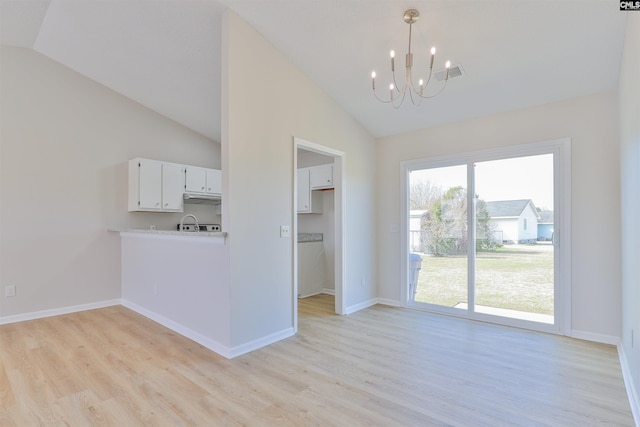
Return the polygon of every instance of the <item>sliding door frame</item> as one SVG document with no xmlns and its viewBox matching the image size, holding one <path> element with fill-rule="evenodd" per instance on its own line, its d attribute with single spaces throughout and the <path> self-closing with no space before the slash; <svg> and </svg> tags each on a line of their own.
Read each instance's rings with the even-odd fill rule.
<svg viewBox="0 0 640 427">
<path fill-rule="evenodd" d="M 570 335 L 571 326 L 571 138 L 564 138 L 554 140 L 451 155 L 409 160 L 400 163 L 401 222 L 401 261 L 400 266 L 401 302 L 403 306 L 476 320 L 565 335 Z M 468 310 L 464 310 L 410 301 L 408 289 L 409 257 L 409 219 L 410 207 L 409 176 L 411 171 L 430 168 L 466 165 L 467 171 L 468 206 L 474 206 L 469 201 L 474 193 L 473 163 L 479 162 L 540 155 L 553 153 L 554 190 L 554 324 L 548 324 L 475 312 L 474 292 L 471 288 L 475 282 L 475 244 L 469 244 L 468 265 Z M 475 213 L 473 208 L 468 208 L 468 237 L 470 242 L 475 242 Z"/>
</svg>

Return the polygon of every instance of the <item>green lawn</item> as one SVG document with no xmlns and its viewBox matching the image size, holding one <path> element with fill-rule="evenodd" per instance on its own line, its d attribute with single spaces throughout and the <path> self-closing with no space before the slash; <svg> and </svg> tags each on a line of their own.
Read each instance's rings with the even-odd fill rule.
<svg viewBox="0 0 640 427">
<path fill-rule="evenodd" d="M 543 314 L 553 315 L 554 297 L 553 274 L 553 247 L 549 244 L 534 244 L 532 245 L 507 245 L 493 252 L 478 252 L 476 264 L 476 304 L 491 307 Z M 467 302 L 467 256 L 453 256 L 437 257 L 422 255 L 422 262 L 415 301 L 454 307 L 457 303 Z"/>
</svg>

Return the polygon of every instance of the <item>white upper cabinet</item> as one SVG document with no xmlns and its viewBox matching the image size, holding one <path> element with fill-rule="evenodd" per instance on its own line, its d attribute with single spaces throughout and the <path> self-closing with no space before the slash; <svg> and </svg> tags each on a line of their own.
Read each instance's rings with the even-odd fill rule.
<svg viewBox="0 0 640 427">
<path fill-rule="evenodd" d="M 310 187 L 312 190 L 323 189 L 327 189 L 334 188 L 333 179 L 333 164 L 326 164 L 324 165 L 314 166 L 310 168 Z"/>
<path fill-rule="evenodd" d="M 311 195 L 309 183 L 309 168 L 302 168 L 297 170 L 297 209 L 298 213 L 308 212 L 310 207 L 310 195 Z"/>
<path fill-rule="evenodd" d="M 181 165 L 153 160 L 136 158 L 129 161 L 129 190 L 128 211 L 157 211 L 180 212 L 184 209 L 182 201 L 184 169 Z"/>
<path fill-rule="evenodd" d="M 221 178 L 221 171 L 219 170 L 205 168 L 193 166 L 186 166 L 185 179 L 185 191 L 187 192 L 220 195 L 222 191 Z"/>
<path fill-rule="evenodd" d="M 178 164 L 163 162 L 162 167 L 162 206 L 163 210 L 172 210 L 183 211 L 184 178 L 184 166 Z"/>
<path fill-rule="evenodd" d="M 205 193 L 206 189 L 206 168 L 199 167 L 193 166 L 186 166 L 185 179 L 185 191 L 188 192 Z"/>
<path fill-rule="evenodd" d="M 129 173 L 131 178 L 132 174 L 134 179 L 134 185 L 138 188 L 137 195 L 134 201 L 136 206 L 133 210 L 144 209 L 150 209 L 157 210 L 161 209 L 162 197 L 162 163 L 158 161 L 140 159 L 136 159 L 135 161 L 133 174 Z M 130 206 L 128 210 L 132 210 Z"/>
<path fill-rule="evenodd" d="M 221 170 L 210 169 L 206 169 L 206 185 L 207 183 L 206 192 L 212 194 L 221 195 L 222 191 L 221 174 Z"/>
<path fill-rule="evenodd" d="M 311 191 L 310 182 L 310 178 L 311 168 L 302 168 L 297 170 L 297 212 L 302 214 L 317 213 L 322 213 L 322 194 L 318 191 Z"/>
</svg>

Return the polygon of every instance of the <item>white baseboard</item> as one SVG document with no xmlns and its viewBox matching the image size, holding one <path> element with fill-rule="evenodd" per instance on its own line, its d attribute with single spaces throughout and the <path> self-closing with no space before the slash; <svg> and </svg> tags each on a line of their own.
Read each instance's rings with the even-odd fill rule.
<svg viewBox="0 0 640 427">
<path fill-rule="evenodd" d="M 377 303 L 384 305 L 396 307 L 405 307 L 405 305 L 402 305 L 400 301 L 384 298 L 377 298 Z"/>
<path fill-rule="evenodd" d="M 171 330 L 192 340 L 214 352 L 228 359 L 232 358 L 231 354 L 233 350 L 228 347 L 197 332 L 161 315 L 136 304 L 126 300 L 122 300 L 122 305 L 127 308 L 164 326 Z"/>
<path fill-rule="evenodd" d="M 347 307 L 345 311 L 345 314 L 351 314 L 361 310 L 372 306 L 378 303 L 378 302 L 377 298 L 372 298 L 374 299 L 371 299 L 355 305 Z"/>
<path fill-rule="evenodd" d="M 5 316 L 0 317 L 0 325 L 38 319 L 55 316 L 90 310 L 113 306 L 121 304 L 120 299 L 115 299 L 109 300 L 85 304 L 64 307 L 33 312 L 26 313 L 17 315 Z"/>
<path fill-rule="evenodd" d="M 630 368 L 622 343 L 619 343 L 617 347 L 620 361 L 623 378 L 629 401 L 632 413 L 636 426 L 640 426 L 640 400 L 636 388 L 635 388 Z"/>
<path fill-rule="evenodd" d="M 323 288 L 322 290 L 304 294 L 299 294 L 298 297 L 299 299 L 306 298 L 318 295 L 325 294 L 331 295 L 335 295 L 335 290 L 331 289 Z"/>
<path fill-rule="evenodd" d="M 620 337 L 612 336 L 608 335 L 576 330 L 572 329 L 569 336 L 573 338 L 589 341 L 612 345 L 617 346 L 620 342 Z"/>
<path fill-rule="evenodd" d="M 290 327 L 283 330 L 258 339 L 232 348 L 230 349 L 228 358 L 233 358 L 247 353 L 277 342 L 295 335 L 294 328 Z"/>
</svg>

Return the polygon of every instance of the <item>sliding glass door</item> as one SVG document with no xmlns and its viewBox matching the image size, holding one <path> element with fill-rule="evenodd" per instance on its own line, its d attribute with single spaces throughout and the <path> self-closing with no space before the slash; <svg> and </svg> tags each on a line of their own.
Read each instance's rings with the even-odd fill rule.
<svg viewBox="0 0 640 427">
<path fill-rule="evenodd" d="M 561 158 L 562 144 L 558 143 L 511 151 L 507 150 L 466 155 L 459 158 L 433 159 L 407 165 L 408 221 L 408 248 L 407 301 L 409 305 L 510 324 L 521 322 L 558 327 L 559 311 L 562 307 L 558 300 L 562 293 L 558 247 L 560 222 L 563 214 L 560 193 L 564 192 L 559 177 L 563 175 Z"/>
<path fill-rule="evenodd" d="M 481 162 L 474 164 L 476 214 L 475 300 L 474 311 L 483 313 L 554 324 L 554 248 L 552 243 L 554 206 L 553 165 L 553 154 L 540 155 Z"/>
<path fill-rule="evenodd" d="M 468 253 L 467 236 L 468 232 L 467 209 L 467 169 L 465 164 L 452 166 L 428 168 L 412 171 L 410 178 L 410 261 L 412 265 L 409 294 L 413 301 L 456 308 L 465 307 L 468 301 Z M 428 286 L 426 280 L 428 276 Z"/>
</svg>

